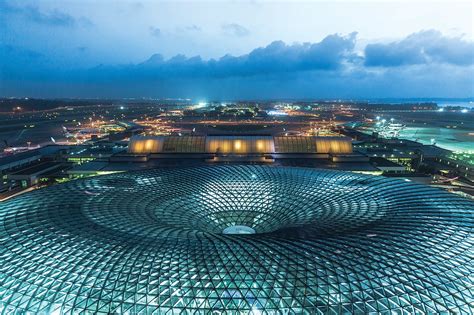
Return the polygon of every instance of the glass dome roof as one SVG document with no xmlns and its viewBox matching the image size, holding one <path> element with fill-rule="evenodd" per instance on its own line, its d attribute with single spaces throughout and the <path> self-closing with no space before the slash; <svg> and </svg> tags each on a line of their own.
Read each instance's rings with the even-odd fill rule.
<svg viewBox="0 0 474 315">
<path fill-rule="evenodd" d="M 283 313 L 336 314 L 469 312 L 473 302 L 473 202 L 440 190 L 400 180 L 343 172 L 299 168 L 243 165 L 161 169 L 116 174 L 73 181 L 28 193 L 0 204 L 0 313 L 125 313 L 158 314 L 224 313 L 279 314 Z"/>
</svg>

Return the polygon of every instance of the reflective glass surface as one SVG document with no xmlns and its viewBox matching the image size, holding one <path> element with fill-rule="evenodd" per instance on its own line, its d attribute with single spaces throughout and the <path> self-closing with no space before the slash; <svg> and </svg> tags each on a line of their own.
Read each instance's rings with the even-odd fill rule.
<svg viewBox="0 0 474 315">
<path fill-rule="evenodd" d="M 473 304 L 473 202 L 443 191 L 401 180 L 342 172 L 299 168 L 246 165 L 242 166 L 206 166 L 194 168 L 173 168 L 116 174 L 73 181 L 28 193 L 0 204 L 0 312 L 19 314 L 79 313 L 182 314 L 204 313 L 223 314 L 356 314 L 471 313 Z"/>
</svg>

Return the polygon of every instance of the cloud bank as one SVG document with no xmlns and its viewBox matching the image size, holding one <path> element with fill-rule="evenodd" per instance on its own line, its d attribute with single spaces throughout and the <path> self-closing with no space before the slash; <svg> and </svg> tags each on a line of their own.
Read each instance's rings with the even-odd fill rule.
<svg viewBox="0 0 474 315">
<path fill-rule="evenodd" d="M 429 30 L 415 33 L 400 41 L 386 44 L 370 44 L 365 47 L 365 65 L 368 66 L 394 67 L 408 65 L 426 64 L 435 63 L 442 63 L 463 66 L 474 65 L 474 42 L 468 42 L 459 37 L 445 37 L 439 31 Z"/>
<path fill-rule="evenodd" d="M 238 56 L 226 55 L 218 59 L 205 60 L 199 56 L 189 57 L 180 54 L 166 60 L 161 54 L 155 54 L 145 61 L 137 64 L 119 65 L 102 65 L 89 69 L 63 69 L 42 54 L 11 46 L 0 46 L 2 87 L 0 93 L 4 95 L 35 94 L 31 96 L 136 97 L 142 96 L 165 97 L 249 98 L 359 97 L 474 97 L 474 43 L 459 37 L 448 37 L 435 30 L 428 30 L 412 34 L 401 40 L 387 43 L 370 43 L 361 50 L 356 50 L 357 36 L 355 32 L 347 35 L 333 34 L 316 43 L 298 43 L 288 44 L 278 40 L 264 47 L 257 48 L 246 54 Z"/>
<path fill-rule="evenodd" d="M 237 56 L 227 55 L 217 59 L 204 60 L 199 56 L 189 58 L 183 55 L 178 55 L 166 60 L 159 54 L 154 55 L 146 61 L 137 65 L 119 66 L 101 66 L 91 70 L 91 72 L 102 72 L 108 75 L 112 75 L 117 78 L 124 74 L 153 79 L 180 78 L 208 78 L 241 77 L 268 75 L 283 73 L 290 73 L 315 70 L 336 70 L 340 68 L 345 60 L 351 56 L 355 44 L 356 32 L 347 36 L 333 35 L 328 36 L 319 43 L 309 43 L 288 45 L 281 41 L 275 41 L 265 47 L 255 49 L 248 54 Z"/>
</svg>

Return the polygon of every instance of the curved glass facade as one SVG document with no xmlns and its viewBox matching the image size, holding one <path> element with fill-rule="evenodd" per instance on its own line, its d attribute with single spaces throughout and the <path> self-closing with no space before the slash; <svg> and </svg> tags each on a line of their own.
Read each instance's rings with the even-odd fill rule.
<svg viewBox="0 0 474 315">
<path fill-rule="evenodd" d="M 470 313 L 473 301 L 473 203 L 449 193 L 400 180 L 341 172 L 298 168 L 242 165 L 152 170 L 117 174 L 74 181 L 25 194 L 0 204 L 0 313 L 82 313 L 180 314 L 203 313 L 299 314 L 436 313 Z"/>
</svg>

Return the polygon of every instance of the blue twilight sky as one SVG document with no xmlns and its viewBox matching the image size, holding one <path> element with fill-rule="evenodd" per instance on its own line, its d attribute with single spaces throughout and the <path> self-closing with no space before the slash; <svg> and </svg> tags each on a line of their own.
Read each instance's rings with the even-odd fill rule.
<svg viewBox="0 0 474 315">
<path fill-rule="evenodd" d="M 474 60 L 473 3 L 450 1 L 303 1 L 264 1 L 210 0 L 206 1 L 48 0 L 0 0 L 0 96 L 61 97 L 175 97 L 208 99 L 279 98 L 370 98 L 393 97 L 474 97 Z"/>
</svg>

